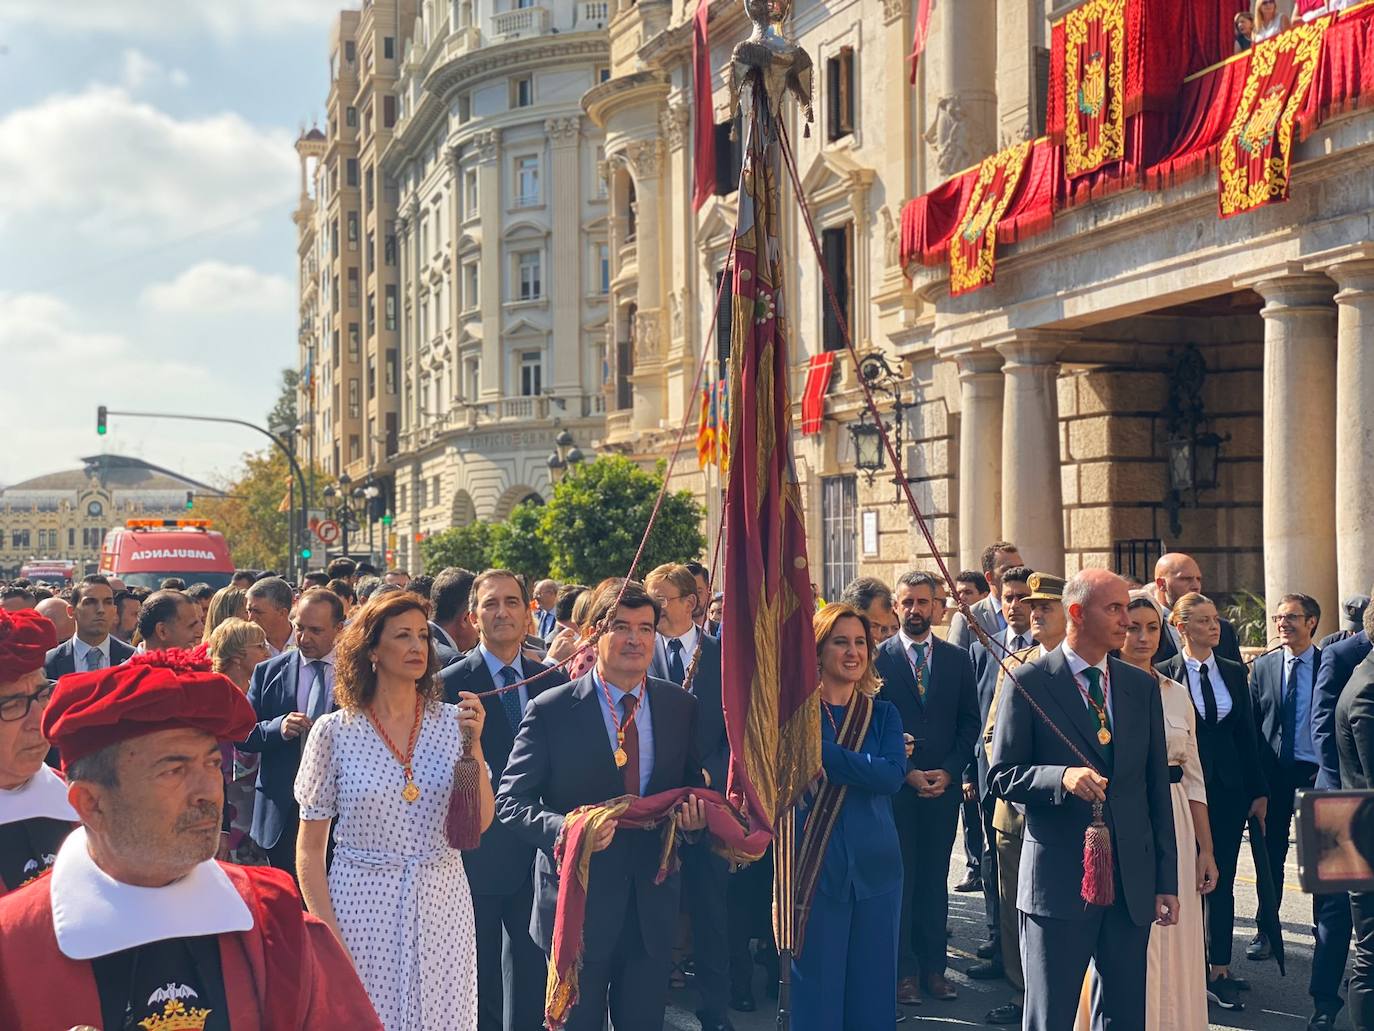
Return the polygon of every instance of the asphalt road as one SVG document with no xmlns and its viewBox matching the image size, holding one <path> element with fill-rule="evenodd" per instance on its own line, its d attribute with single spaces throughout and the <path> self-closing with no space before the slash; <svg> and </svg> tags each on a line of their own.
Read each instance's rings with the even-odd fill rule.
<svg viewBox="0 0 1374 1031">
<path fill-rule="evenodd" d="M 1294 851 L 1290 848 L 1281 913 L 1287 954 L 1287 976 L 1281 977 L 1273 960 L 1261 963 L 1245 960 L 1244 950 L 1254 932 L 1255 889 L 1248 842 L 1242 845 L 1236 904 L 1237 920 L 1233 973 L 1251 981 L 1252 990 L 1242 995 L 1245 1010 L 1232 1013 L 1210 1006 L 1210 1029 L 1252 1029 L 1256 1031 L 1304 1031 L 1311 1009 L 1307 988 L 1313 947 L 1310 897 L 1299 893 Z M 961 993 L 957 1000 L 943 1003 L 928 1000 L 920 1007 L 905 1008 L 907 1018 L 899 1029 L 983 1027 L 983 1014 L 1011 998 L 1005 981 L 970 981 L 962 973 L 974 960 L 973 951 L 985 932 L 981 895 L 951 893 L 950 920 L 953 936 L 950 942 L 950 978 Z M 762 969 L 758 969 L 755 990 L 761 1009 L 752 1014 L 730 1013 L 736 1031 L 772 1031 L 776 1026 L 776 1013 L 766 1011 L 771 1002 L 764 993 Z M 696 1001 L 689 983 L 687 990 L 675 991 L 665 1027 L 683 1031 L 695 1031 L 700 1026 L 693 1013 Z M 962 839 L 958 839 L 950 873 L 950 888 L 963 878 Z M 1336 1027 L 1347 1030 L 1351 1025 L 1343 1012 Z"/>
</svg>

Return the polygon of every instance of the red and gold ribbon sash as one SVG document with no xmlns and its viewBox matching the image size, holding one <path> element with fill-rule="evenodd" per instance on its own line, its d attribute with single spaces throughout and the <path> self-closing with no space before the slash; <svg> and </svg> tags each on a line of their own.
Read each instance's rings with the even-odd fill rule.
<svg viewBox="0 0 1374 1031">
<path fill-rule="evenodd" d="M 979 167 L 978 175 L 949 245 L 951 297 L 991 284 L 994 278 L 998 224 L 1010 205 L 1023 174 L 1031 147 L 1031 141 L 1014 144 L 983 160 Z"/>
<path fill-rule="evenodd" d="M 1107 164 L 1125 159 L 1125 80 L 1126 0 L 1090 0 L 1064 17 L 1065 58 L 1064 119 L 1064 164 L 1066 177 L 1070 179 L 1092 172 Z"/>
</svg>

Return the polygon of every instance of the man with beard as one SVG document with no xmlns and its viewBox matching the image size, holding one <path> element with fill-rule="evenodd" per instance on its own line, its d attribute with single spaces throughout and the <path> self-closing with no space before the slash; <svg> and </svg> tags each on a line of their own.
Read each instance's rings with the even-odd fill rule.
<svg viewBox="0 0 1374 1031">
<path fill-rule="evenodd" d="M 194 1027 L 215 1031 L 271 1028 L 382 1027 L 343 949 L 325 924 L 304 912 L 288 876 L 277 871 L 216 863 L 223 793 L 220 744 L 243 737 L 255 722 L 252 707 L 229 679 L 209 671 L 207 660 L 148 652 L 121 666 L 64 677 L 43 714 L 42 731 L 60 750 L 69 782 L 68 799 L 83 822 L 60 848 L 51 873 L 0 899 L 0 1027 Z"/>
<path fill-rule="evenodd" d="M 904 785 L 892 802 L 903 854 L 904 880 L 898 959 L 898 1001 L 905 1005 L 920 1005 L 923 994 L 942 1000 L 954 999 L 957 993 L 945 977 L 948 898 L 946 879 L 962 796 L 961 777 L 971 758 L 979 727 L 977 693 L 972 665 L 967 651 L 933 637 L 930 630 L 939 583 L 930 572 L 908 572 L 897 582 L 896 607 L 902 621 L 898 634 L 884 642 L 877 651 L 876 668 L 884 683 L 884 698 L 894 703 L 902 716 L 905 731 L 914 742 Z"/>
</svg>

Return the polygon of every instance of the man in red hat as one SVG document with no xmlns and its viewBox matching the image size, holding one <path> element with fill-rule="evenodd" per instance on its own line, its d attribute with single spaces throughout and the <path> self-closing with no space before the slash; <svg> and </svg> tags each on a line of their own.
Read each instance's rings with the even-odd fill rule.
<svg viewBox="0 0 1374 1031">
<path fill-rule="evenodd" d="M 42 734 L 41 719 L 53 686 L 43 673 L 45 651 L 56 644 L 56 631 L 50 620 L 29 609 L 11 613 L 0 610 L 0 896 L 17 888 L 51 867 L 59 846 L 79 820 L 67 799 L 67 786 L 60 776 L 43 762 L 50 746 Z"/>
<path fill-rule="evenodd" d="M 142 653 L 126 665 L 62 677 L 44 711 L 41 730 L 62 754 L 70 801 L 82 823 L 59 848 L 51 873 L 0 899 L 0 1027 L 198 1028 L 206 1031 L 329 1028 L 382 1028 L 344 950 L 325 924 L 303 912 L 290 876 L 268 868 L 246 868 L 213 861 L 220 833 L 223 792 L 219 744 L 244 738 L 255 721 L 252 707 L 229 679 L 211 672 L 202 650 Z"/>
</svg>

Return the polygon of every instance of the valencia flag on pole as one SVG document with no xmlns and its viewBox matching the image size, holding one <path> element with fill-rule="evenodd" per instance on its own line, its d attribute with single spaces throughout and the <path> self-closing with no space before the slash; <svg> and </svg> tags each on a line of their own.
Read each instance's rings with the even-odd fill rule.
<svg viewBox="0 0 1374 1031">
<path fill-rule="evenodd" d="M 744 152 L 738 200 L 738 224 L 734 272 L 729 397 L 750 399 L 750 403 L 730 405 L 728 489 L 724 512 L 724 610 L 721 636 L 723 695 L 731 758 L 727 796 L 746 816 L 751 831 L 766 827 L 770 832 L 821 770 L 813 596 L 798 482 L 792 460 L 789 333 L 782 302 L 785 272 L 779 249 L 778 131 L 751 78 L 743 90 Z"/>
</svg>

